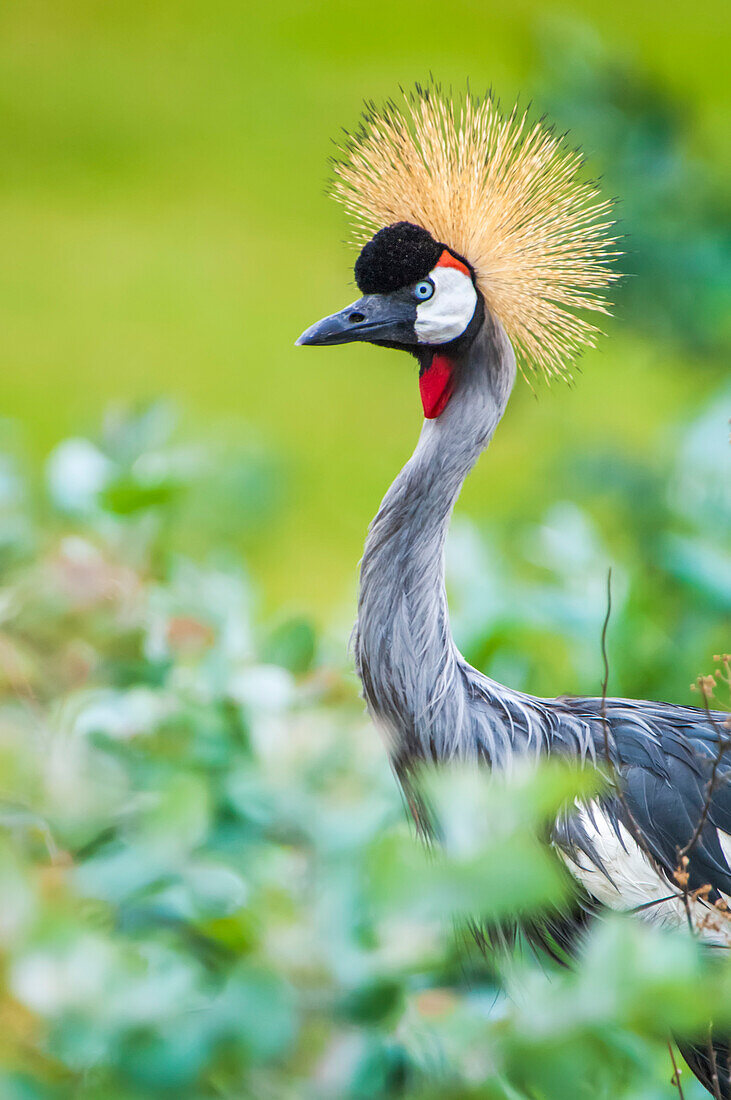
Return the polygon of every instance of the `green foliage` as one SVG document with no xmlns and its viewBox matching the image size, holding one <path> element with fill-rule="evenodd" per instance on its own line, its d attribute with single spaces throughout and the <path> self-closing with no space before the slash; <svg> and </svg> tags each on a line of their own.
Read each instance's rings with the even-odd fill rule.
<svg viewBox="0 0 731 1100">
<path fill-rule="evenodd" d="M 216 463 L 217 494 L 201 483 L 184 549 L 201 556 L 219 524 L 227 543 L 235 531 L 256 571 L 258 588 L 270 608 L 303 609 L 326 623 L 335 609 L 349 608 L 365 525 L 417 437 L 420 406 L 416 375 L 407 357 L 358 346 L 310 354 L 292 344 L 306 325 L 355 297 L 344 216 L 324 194 L 332 138 L 356 125 L 364 97 L 380 101 L 431 72 L 447 86 L 494 90 L 504 104 L 530 103 L 585 151 L 589 177 L 602 176 L 602 194 L 616 195 L 628 277 L 612 291 L 615 319 L 601 322 L 611 335 L 582 359 L 575 389 L 533 394 L 520 382 L 490 454 L 473 473 L 458 512 L 500 529 L 536 523 L 606 469 L 613 483 L 602 499 L 602 525 L 616 534 L 608 549 L 619 559 L 626 502 L 644 514 L 651 539 L 654 501 L 662 501 L 673 459 L 676 430 L 704 405 L 728 370 L 727 247 L 728 12 L 725 0 L 705 0 L 703 7 L 637 0 L 492 3 L 457 0 L 414 13 L 412 4 L 370 0 L 365 20 L 344 0 L 286 0 L 256 5 L 234 0 L 128 0 L 123 6 L 78 0 L 13 0 L 0 6 L 0 229 L 5 261 L 0 277 L 0 410 L 20 423 L 36 458 L 72 432 L 88 432 L 111 402 L 171 395 L 199 425 L 246 437 L 257 461 Z M 142 494 L 179 491 L 180 472 L 135 471 L 131 504 Z M 644 674 L 667 667 L 663 622 L 633 658 Z M 595 669 L 567 683 L 568 661 L 546 690 L 594 690 Z M 679 683 L 690 681 L 705 643 L 688 640 L 693 665 Z M 273 467 L 255 445 L 259 436 L 283 459 Z M 276 526 L 269 521 L 285 487 L 287 509 Z"/>
<path fill-rule="evenodd" d="M 606 190 L 617 197 L 619 228 L 626 254 L 619 263 L 624 273 L 630 275 L 617 297 L 619 316 L 654 338 L 679 345 L 690 355 L 727 353 L 731 334 L 723 305 L 731 291 L 731 239 L 727 188 L 715 178 L 712 164 L 703 155 L 686 155 L 693 124 L 686 104 L 670 95 L 628 57 L 610 51 L 590 29 L 560 19 L 539 39 L 542 62 L 540 101 L 560 127 L 568 127 L 577 143 L 594 151 Z"/>
<path fill-rule="evenodd" d="M 456 527 L 448 549 L 455 633 L 470 658 L 498 678 L 536 692 L 596 691 L 608 564 L 614 568 L 610 690 L 679 700 L 709 654 L 728 647 L 719 612 L 729 607 L 727 396 L 717 391 L 726 349 L 727 212 L 718 179 L 724 116 L 718 93 L 727 53 L 717 16 L 660 12 L 623 0 L 545 30 L 542 4 L 432 6 L 415 36 L 413 7 L 373 2 L 366 21 L 338 2 L 269 4 L 41 4 L 4 6 L 0 47 L 0 102 L 7 118 L 0 176 L 0 217 L 8 260 L 0 305 L 3 409 L 22 419 L 32 447 L 46 446 L 117 396 L 175 392 L 203 419 L 216 413 L 215 436 L 179 435 L 166 402 L 109 414 L 97 438 L 73 437 L 54 447 L 41 480 L 25 468 L 15 426 L 0 422 L 0 1097 L 4 1100 L 308 1100 L 564 1100 L 568 1097 L 671 1099 L 667 1030 L 730 1023 L 731 975 L 694 945 L 617 918 L 596 929 L 575 972 L 557 973 L 521 951 L 497 959 L 478 951 L 464 924 L 560 904 L 570 885 L 537 838 L 545 822 L 593 778 L 554 768 L 500 782 L 447 773 L 426 782 L 440 840 L 427 850 L 407 826 L 404 807 L 344 660 L 346 629 L 329 637 L 296 610 L 304 604 L 324 615 L 351 582 L 366 520 L 403 457 L 418 405 L 413 374 L 371 349 L 353 348 L 310 365 L 291 342 L 306 324 L 348 296 L 342 222 L 321 195 L 329 137 L 356 120 L 362 95 L 381 97 L 425 74 L 532 99 L 572 132 L 619 201 L 629 278 L 617 289 L 617 325 L 575 390 L 534 402 L 519 386 L 488 461 L 474 473 L 459 510 L 481 521 Z M 235 408 L 279 446 L 275 458 L 250 429 L 218 423 Z M 702 1094 L 685 1073 L 685 1100 Z M 259 589 L 278 610 L 262 613 Z M 257 584 L 239 564 L 243 547 Z"/>
<path fill-rule="evenodd" d="M 240 567 L 219 556 L 219 525 L 201 562 L 181 554 L 178 532 L 198 491 L 201 468 L 215 485 L 216 450 L 181 449 L 160 406 L 109 421 L 98 441 L 74 439 L 53 451 L 47 471 L 48 498 L 33 501 L 12 457 L 4 457 L 0 737 L 2 772 L 0 867 L 2 977 L 0 981 L 0 1095 L 17 1100 L 150 1100 L 158 1098 L 451 1098 L 671 1097 L 667 1032 L 702 1033 L 709 1015 L 731 1027 L 731 971 L 727 963 L 705 957 L 693 940 L 671 937 L 619 918 L 595 928 L 576 971 L 557 972 L 522 949 L 495 957 L 479 952 L 467 926 L 550 909 L 568 899 L 569 878 L 538 837 L 564 804 L 595 792 L 601 777 L 555 764 L 519 772 L 508 781 L 452 770 L 424 774 L 422 788 L 439 839 L 427 847 L 406 825 L 404 809 L 375 733 L 364 719 L 350 671 L 324 657 L 331 644 L 302 618 L 257 622 L 250 582 Z"/>
<path fill-rule="evenodd" d="M 624 455 L 585 448 L 581 456 L 565 455 L 553 472 L 556 481 L 570 476 L 571 499 L 554 505 L 533 524 L 479 528 L 457 517 L 450 535 L 447 562 L 453 625 L 458 642 L 471 661 L 499 680 L 542 694 L 595 692 L 601 677 L 598 641 L 607 607 L 607 573 L 612 567 L 612 614 L 609 628 L 610 694 L 691 702 L 687 687 L 704 655 L 726 649 L 726 619 L 731 608 L 731 560 L 728 549 L 731 526 L 731 501 L 727 490 L 730 468 L 727 435 L 729 388 L 721 387 L 694 421 L 676 430 L 675 459 L 662 478 L 644 463 Z"/>
</svg>

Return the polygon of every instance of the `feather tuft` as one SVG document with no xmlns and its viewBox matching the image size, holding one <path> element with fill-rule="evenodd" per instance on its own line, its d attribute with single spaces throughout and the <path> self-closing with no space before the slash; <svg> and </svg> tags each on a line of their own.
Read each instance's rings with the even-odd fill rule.
<svg viewBox="0 0 731 1100">
<path fill-rule="evenodd" d="M 367 102 L 359 130 L 346 135 L 334 160 L 332 192 L 352 219 L 354 243 L 363 244 L 381 227 L 403 221 L 416 223 L 470 262 L 487 305 L 508 334 L 523 372 L 535 371 L 549 378 L 571 378 L 570 365 L 584 347 L 593 346 L 600 329 L 580 315 L 583 310 L 609 314 L 609 305 L 602 291 L 620 277 L 608 264 L 620 254 L 611 231 L 611 202 L 602 198 L 595 184 L 581 180 L 582 156 L 542 122 L 529 122 L 527 109 L 503 114 L 491 94 L 479 99 L 468 92 L 459 103 L 434 83 L 403 93 L 402 104 L 390 100 L 380 109 Z"/>
</svg>

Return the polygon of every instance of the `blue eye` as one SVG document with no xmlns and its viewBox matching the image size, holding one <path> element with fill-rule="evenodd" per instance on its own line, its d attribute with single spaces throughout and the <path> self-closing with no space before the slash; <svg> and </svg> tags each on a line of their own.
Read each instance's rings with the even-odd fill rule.
<svg viewBox="0 0 731 1100">
<path fill-rule="evenodd" d="M 432 297 L 434 290 L 434 285 L 431 280 L 425 280 L 416 284 L 414 288 L 414 294 L 417 299 L 421 301 L 425 301 Z"/>
</svg>

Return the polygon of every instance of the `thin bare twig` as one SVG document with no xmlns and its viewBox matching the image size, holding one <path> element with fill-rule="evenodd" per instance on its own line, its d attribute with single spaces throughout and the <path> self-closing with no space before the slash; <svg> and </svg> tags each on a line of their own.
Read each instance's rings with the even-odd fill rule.
<svg viewBox="0 0 731 1100">
<path fill-rule="evenodd" d="M 692 836 L 684 847 L 678 850 L 678 862 L 674 876 L 683 904 L 689 929 L 692 934 L 698 933 L 693 918 L 692 900 L 702 905 L 708 903 L 699 890 L 693 891 L 692 898 L 688 887 L 689 881 L 688 867 L 690 854 L 700 837 L 706 822 L 714 794 L 723 778 L 720 768 L 724 755 L 731 747 L 731 734 L 726 736 L 710 710 L 707 690 L 699 680 L 707 717 L 718 738 L 718 748 L 706 788 L 702 810 Z M 605 758 L 613 774 L 615 791 L 625 818 L 625 825 L 642 852 L 654 868 L 658 865 L 641 827 L 636 820 L 627 802 L 618 771 L 617 763 L 612 754 L 609 723 L 606 711 L 606 706 L 609 678 L 609 663 L 607 645 L 608 628 L 612 611 L 611 582 L 612 571 L 610 567 L 607 577 L 607 606 L 601 634 L 601 649 L 604 673 L 602 685 L 601 713 Z M 709 912 L 714 908 L 708 904 Z"/>
<path fill-rule="evenodd" d="M 671 1079 L 671 1084 L 676 1086 L 678 1090 L 680 1100 L 685 1100 L 684 1094 L 680 1077 L 682 1071 L 679 1068 L 677 1064 L 671 1041 L 668 1041 L 668 1048 L 673 1068 L 673 1075 Z"/>
<path fill-rule="evenodd" d="M 609 667 L 607 647 L 607 635 L 609 623 L 611 615 L 612 605 L 611 584 L 612 570 L 610 566 L 607 576 L 607 605 L 601 635 L 601 649 L 604 671 L 604 675 L 602 683 L 602 714 L 605 719 L 605 711 L 609 677 Z"/>
<path fill-rule="evenodd" d="M 711 1082 L 713 1089 L 714 1100 L 723 1100 L 720 1087 L 715 1049 L 713 1045 L 711 1032 L 709 1029 L 708 1046 L 709 1056 L 711 1068 Z"/>
<path fill-rule="evenodd" d="M 688 856 L 697 842 L 702 832 L 706 822 L 713 796 L 723 777 L 719 775 L 719 769 L 724 755 L 731 747 L 731 737 L 723 733 L 721 728 L 713 716 L 709 706 L 708 693 L 704 690 L 701 691 L 708 719 L 718 738 L 718 748 L 707 785 L 702 810 L 695 829 L 689 841 L 678 853 L 679 861 Z"/>
<path fill-rule="evenodd" d="M 607 606 L 601 634 L 601 650 L 604 672 L 602 684 L 601 715 L 605 755 L 607 763 L 613 774 L 616 794 L 624 813 L 629 830 L 636 842 L 654 867 L 656 861 L 645 838 L 643 831 L 637 822 L 625 798 L 617 766 L 610 749 L 609 724 L 606 712 L 606 707 L 609 678 L 609 664 L 607 646 L 607 636 L 612 607 L 611 583 L 612 571 L 610 566 L 607 576 Z"/>
<path fill-rule="evenodd" d="M 610 567 L 607 577 L 607 607 L 601 635 L 601 648 L 604 671 L 602 687 L 601 713 L 605 754 L 608 765 L 613 772 L 616 795 L 624 813 L 626 827 L 652 867 L 657 868 L 658 864 L 647 841 L 643 830 L 636 820 L 627 802 L 616 763 L 611 754 L 609 734 L 609 724 L 606 713 L 606 705 L 609 677 L 609 664 L 607 646 L 607 636 L 612 607 L 611 592 L 611 580 L 612 572 Z M 681 889 L 686 916 L 690 932 L 695 934 L 687 885 L 688 878 L 686 873 L 683 881 L 676 871 L 676 879 Z M 685 865 L 681 862 L 678 866 L 685 870 Z"/>
<path fill-rule="evenodd" d="M 731 748 L 731 735 L 725 734 L 711 712 L 709 704 L 708 692 L 701 687 L 705 709 L 710 724 L 718 737 L 718 748 L 706 788 L 701 814 L 691 837 L 687 843 L 678 853 L 678 869 L 675 879 L 681 887 L 684 906 L 691 933 L 695 933 L 689 894 L 687 868 L 690 854 L 701 835 L 708 817 L 713 796 L 722 778 L 719 770 L 725 753 Z M 641 850 L 655 867 L 656 862 L 645 839 L 643 831 L 636 821 L 627 803 L 618 773 L 617 765 L 611 753 L 609 724 L 606 712 L 606 705 L 609 677 L 609 664 L 607 648 L 607 636 L 612 607 L 611 596 L 611 567 L 607 577 L 607 607 L 601 634 L 601 649 L 604 672 L 602 684 L 601 716 L 606 760 L 614 775 L 616 794 L 625 815 L 630 831 Z M 714 1100 L 723 1100 L 720 1089 L 717 1062 L 711 1034 L 709 1030 L 708 1047 Z M 673 1068 L 672 1084 L 677 1087 L 680 1100 L 685 1100 L 677 1063 L 670 1040 L 668 1046 Z M 694 891 L 694 899 L 699 900 L 699 891 Z M 638 910 L 646 908 L 641 905 Z"/>
<path fill-rule="evenodd" d="M 711 711 L 709 704 L 710 691 L 707 686 L 707 679 L 699 676 L 696 683 L 700 689 L 707 717 L 710 725 L 716 734 L 718 742 L 718 748 L 714 758 L 709 778 L 705 790 L 703 803 L 699 817 L 693 832 L 687 843 L 678 850 L 678 862 L 675 874 L 675 880 L 681 888 L 683 900 L 691 930 L 696 931 L 693 922 L 688 888 L 689 878 L 688 868 L 691 853 L 701 836 L 706 823 L 714 795 L 724 777 L 719 770 L 724 756 L 731 746 L 731 736 L 725 734 Z M 693 895 L 695 901 L 699 900 L 700 891 L 696 890 Z M 707 890 L 710 891 L 712 885 L 708 884 Z"/>
</svg>

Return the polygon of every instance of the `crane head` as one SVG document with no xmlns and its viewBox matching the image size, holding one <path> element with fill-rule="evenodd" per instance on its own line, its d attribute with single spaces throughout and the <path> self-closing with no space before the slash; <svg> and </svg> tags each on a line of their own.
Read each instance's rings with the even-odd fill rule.
<svg viewBox="0 0 731 1100">
<path fill-rule="evenodd" d="M 422 352 L 432 351 L 428 358 L 431 365 L 434 350 L 454 346 L 468 331 L 473 331 L 482 312 L 478 307 L 480 296 L 475 284 L 474 273 L 466 260 L 435 240 L 426 230 L 412 223 L 402 222 L 381 229 L 363 248 L 355 264 L 355 280 L 363 296 L 352 304 L 312 325 L 297 340 L 298 345 L 326 346 L 359 341 L 411 351 L 423 362 Z M 431 379 L 427 394 L 421 386 L 426 416 L 436 415 L 445 395 L 442 387 L 432 385 L 439 372 L 421 372 Z"/>
<path fill-rule="evenodd" d="M 450 343 L 462 336 L 475 314 L 478 298 L 472 270 L 466 260 L 439 243 L 425 229 L 410 223 L 402 222 L 381 229 L 363 248 L 355 264 L 355 281 L 364 296 L 340 311 L 314 324 L 299 337 L 296 344 L 323 346 L 361 341 L 413 349 L 420 345 L 437 346 Z"/>
</svg>

